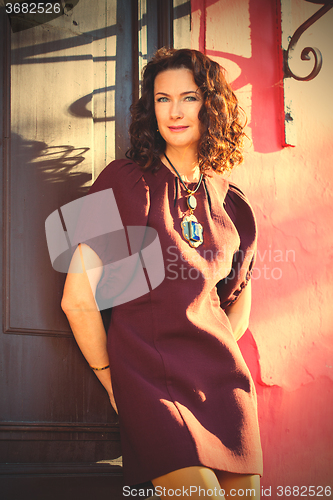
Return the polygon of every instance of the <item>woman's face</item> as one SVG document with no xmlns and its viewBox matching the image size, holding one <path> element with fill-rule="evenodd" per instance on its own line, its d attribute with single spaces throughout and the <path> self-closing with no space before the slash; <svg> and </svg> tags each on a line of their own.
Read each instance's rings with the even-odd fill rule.
<svg viewBox="0 0 333 500">
<path fill-rule="evenodd" d="M 155 79 L 154 90 L 155 114 L 157 121 L 159 132 L 166 142 L 166 151 L 171 147 L 178 149 L 185 149 L 190 148 L 196 151 L 201 135 L 201 123 L 198 116 L 203 100 L 202 94 L 194 80 L 192 71 L 184 68 L 178 69 L 169 69 L 158 74 Z"/>
</svg>

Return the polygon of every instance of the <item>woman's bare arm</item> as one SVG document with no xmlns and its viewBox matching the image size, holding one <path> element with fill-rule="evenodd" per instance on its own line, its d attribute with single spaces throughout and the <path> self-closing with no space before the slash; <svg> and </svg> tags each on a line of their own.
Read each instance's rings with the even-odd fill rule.
<svg viewBox="0 0 333 500">
<path fill-rule="evenodd" d="M 236 302 L 225 309 L 227 315 L 231 324 L 233 333 L 236 340 L 238 341 L 245 332 L 248 327 L 251 307 L 251 282 L 249 282 L 243 290 Z"/>
<path fill-rule="evenodd" d="M 106 334 L 102 319 L 94 298 L 97 285 L 100 279 L 102 272 L 102 262 L 98 256 L 89 246 L 82 244 L 76 250 L 73 256 L 65 284 L 61 306 L 67 317 L 77 343 L 79 347 L 90 366 L 100 368 L 109 365 L 109 359 L 107 349 L 107 341 Z M 117 411 L 112 388 L 110 367 L 108 369 L 94 372 L 108 393 L 113 408 Z M 89 280 L 85 269 L 89 269 Z"/>
</svg>

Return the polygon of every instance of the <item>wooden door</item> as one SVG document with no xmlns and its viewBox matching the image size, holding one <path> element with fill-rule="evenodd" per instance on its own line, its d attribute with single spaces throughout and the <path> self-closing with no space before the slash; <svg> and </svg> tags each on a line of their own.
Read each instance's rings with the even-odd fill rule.
<svg viewBox="0 0 333 500">
<path fill-rule="evenodd" d="M 1 378 L 0 383 L 0 497 L 6 500 L 87 498 L 105 493 L 112 499 L 122 498 L 121 449 L 116 415 L 110 406 L 107 395 L 92 372 L 78 349 L 60 305 L 65 276 L 52 268 L 47 249 L 44 224 L 48 215 L 63 205 L 82 196 L 102 169 L 113 159 L 123 157 L 128 145 L 129 105 L 139 92 L 139 70 L 151 53 L 160 45 L 172 43 L 172 15 L 181 6 L 181 15 L 188 24 L 190 2 L 161 1 L 103 0 L 75 0 L 71 3 L 50 1 L 53 11 L 57 3 L 61 9 L 61 15 L 22 13 L 19 6 L 15 15 L 7 16 L 4 0 L 0 5 L 0 34 L 1 38 L 0 67 L 2 90 L 0 97 L 1 121 L 0 165 L 2 178 L 1 201 L 4 209 L 0 212 L 2 231 L 0 270 L 3 278 L 0 300 L 3 320 L 0 341 Z"/>
</svg>

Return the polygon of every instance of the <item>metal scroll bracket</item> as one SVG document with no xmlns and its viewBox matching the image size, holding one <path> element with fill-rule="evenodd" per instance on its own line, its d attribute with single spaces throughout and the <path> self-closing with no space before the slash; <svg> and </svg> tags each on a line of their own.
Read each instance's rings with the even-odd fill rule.
<svg viewBox="0 0 333 500">
<path fill-rule="evenodd" d="M 281 38 L 283 57 L 283 68 L 284 76 L 283 80 L 284 98 L 284 135 L 285 145 L 295 146 L 297 142 L 295 121 L 295 115 L 292 103 L 292 79 L 303 82 L 312 80 L 317 76 L 321 69 L 322 65 L 322 55 L 319 49 L 315 47 L 305 47 L 302 51 L 300 56 L 302 61 L 309 61 L 313 58 L 313 66 L 309 74 L 302 76 L 298 75 L 291 69 L 290 64 L 293 57 L 295 48 L 302 34 L 312 25 L 333 7 L 333 0 L 306 0 L 304 1 L 324 5 L 307 20 L 291 35 L 291 0 L 281 0 Z"/>
</svg>

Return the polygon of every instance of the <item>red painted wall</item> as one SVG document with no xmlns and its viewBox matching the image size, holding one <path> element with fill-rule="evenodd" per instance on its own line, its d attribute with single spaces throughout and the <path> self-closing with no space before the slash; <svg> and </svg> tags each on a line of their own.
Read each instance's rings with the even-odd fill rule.
<svg viewBox="0 0 333 500">
<path fill-rule="evenodd" d="M 291 81 L 295 124 L 297 132 L 297 146 L 283 147 L 283 95 L 280 40 L 280 1 L 272 0 L 192 0 L 192 47 L 201 50 L 224 66 L 249 119 L 248 132 L 253 144 L 248 146 L 244 164 L 238 167 L 231 177 L 246 192 L 256 212 L 260 235 L 256 268 L 253 275 L 253 307 L 249 329 L 239 343 L 256 382 L 264 459 L 263 497 L 280 498 L 303 496 L 327 497 L 329 485 L 333 490 L 333 322 L 331 300 L 333 280 L 332 266 L 333 260 L 332 214 L 333 112 L 332 100 L 333 65 L 332 42 L 333 9 L 306 31 L 299 41 L 293 66 L 309 73 L 313 62 L 297 62 L 301 50 L 307 45 L 319 47 L 323 56 L 323 67 L 318 76 L 310 82 Z M 321 6 L 301 0 L 282 0 L 282 9 L 291 3 L 291 34 Z"/>
</svg>

